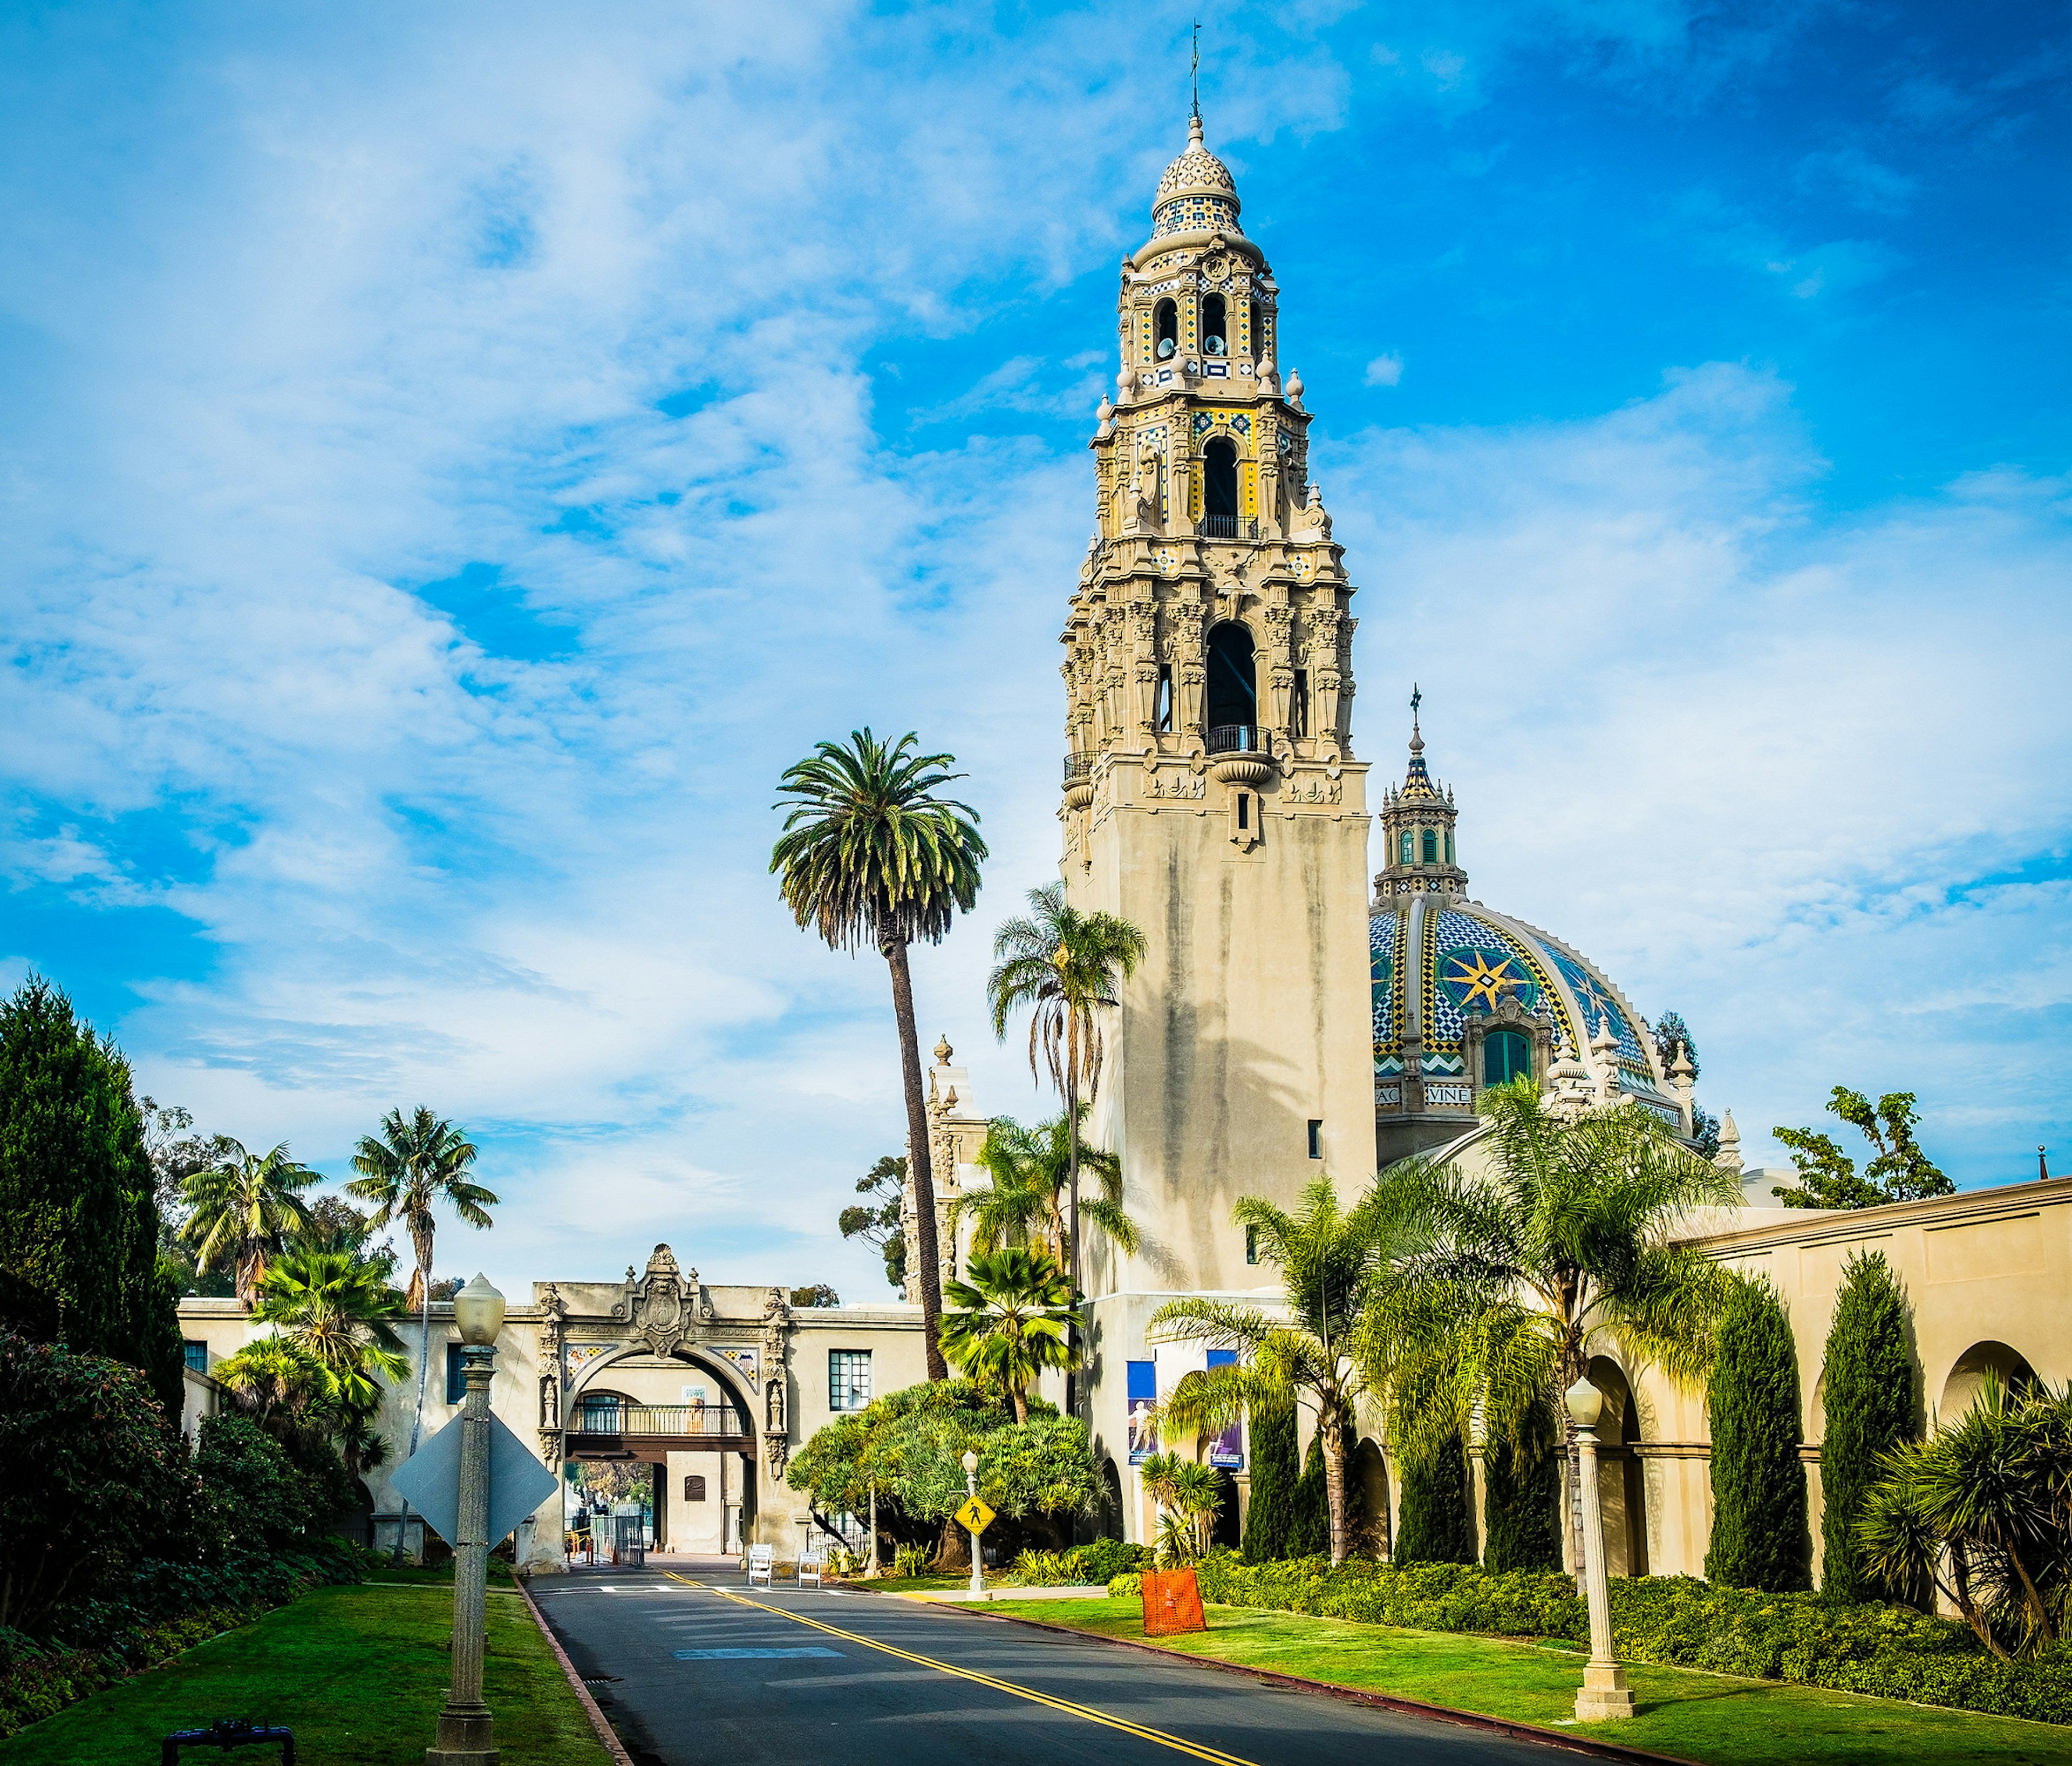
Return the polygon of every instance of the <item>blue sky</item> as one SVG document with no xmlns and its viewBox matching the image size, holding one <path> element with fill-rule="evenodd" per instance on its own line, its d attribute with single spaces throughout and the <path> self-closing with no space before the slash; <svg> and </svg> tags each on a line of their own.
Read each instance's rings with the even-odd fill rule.
<svg viewBox="0 0 2072 1766">
<path fill-rule="evenodd" d="M 979 994 L 990 929 L 1054 864 L 1058 624 L 1092 518 L 1084 442 L 1112 362 L 1115 264 L 1143 239 L 1157 171 L 1184 143 L 1188 10 L 794 7 L 12 8 L 2 23 L 0 441 L 0 981 L 42 969 L 131 1052 L 147 1089 L 256 1146 L 281 1139 L 331 1173 L 383 1109 L 430 1101 L 472 1129 L 505 1205 L 495 1233 L 442 1253 L 506 1282 L 614 1270 L 665 1237 L 709 1277 L 882 1286 L 832 1225 L 854 1176 L 902 1137 L 882 965 L 832 956 L 790 927 L 766 874 L 774 779 L 812 740 L 870 721 L 956 752 L 995 854 L 976 914 L 916 967 L 925 1042 L 947 1031 L 988 1109 L 1040 1109 L 1026 1072 L 985 1033 Z M 1678 1008 L 1700 1042 L 1705 1100 L 1733 1109 L 1757 1156 L 1770 1125 L 1813 1121 L 1831 1085 L 1919 1092 L 1928 1149 L 1967 1184 L 2027 1175 L 2039 1140 L 2072 1151 L 2062 1049 L 2072 1026 L 2072 742 L 2065 17 L 2046 6 L 1696 6 L 1663 4 L 1239 7 L 1206 19 L 1202 105 L 1283 288 L 1284 351 L 1317 414 L 1315 461 L 1359 595 L 1358 745 L 1392 771 L 1414 678 L 1476 895 L 1577 945 L 1651 1015 Z"/>
</svg>

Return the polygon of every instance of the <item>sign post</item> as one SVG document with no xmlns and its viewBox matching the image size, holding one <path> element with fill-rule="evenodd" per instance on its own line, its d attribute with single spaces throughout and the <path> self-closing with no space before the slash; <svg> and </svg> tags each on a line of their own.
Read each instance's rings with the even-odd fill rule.
<svg viewBox="0 0 2072 1766">
<path fill-rule="evenodd" d="M 970 1593 L 974 1599 L 984 1599 L 981 1535 L 996 1514 L 976 1494 L 975 1475 L 979 1461 L 976 1452 L 968 1449 L 960 1459 L 967 1480 L 968 1496 L 966 1502 L 957 1509 L 954 1518 L 969 1532 L 972 1566 Z"/>
</svg>

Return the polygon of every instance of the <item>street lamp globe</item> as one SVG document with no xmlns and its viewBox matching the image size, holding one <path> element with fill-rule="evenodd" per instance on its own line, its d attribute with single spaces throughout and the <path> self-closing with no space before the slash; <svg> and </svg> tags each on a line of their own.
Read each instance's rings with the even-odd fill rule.
<svg viewBox="0 0 2072 1766">
<path fill-rule="evenodd" d="M 1604 1394 L 1584 1376 L 1564 1393 L 1567 1408 L 1576 1425 L 1581 1429 L 1594 1430 L 1600 1418 L 1604 1404 Z"/>
<path fill-rule="evenodd" d="M 975 1451 L 968 1449 L 961 1457 L 960 1463 L 967 1475 L 975 1474 L 980 1460 Z"/>
<path fill-rule="evenodd" d="M 500 1332 L 507 1307 L 504 1296 L 479 1273 L 454 1296 L 454 1318 L 463 1342 L 473 1347 L 493 1346 Z"/>
</svg>

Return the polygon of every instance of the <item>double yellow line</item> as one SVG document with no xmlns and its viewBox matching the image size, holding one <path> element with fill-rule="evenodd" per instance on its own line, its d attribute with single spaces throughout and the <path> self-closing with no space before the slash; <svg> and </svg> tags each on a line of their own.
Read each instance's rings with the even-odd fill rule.
<svg viewBox="0 0 2072 1766">
<path fill-rule="evenodd" d="M 1124 1719 L 1088 1706 L 968 1669 L 909 1652 L 870 1637 L 829 1625 L 797 1612 L 757 1602 L 742 1595 L 670 1572 L 671 1579 L 738 1603 L 780 1616 L 822 1632 L 950 1676 L 960 1678 L 1165 1747 L 1215 1766 L 1253 1766 L 1240 1757 Z"/>
</svg>

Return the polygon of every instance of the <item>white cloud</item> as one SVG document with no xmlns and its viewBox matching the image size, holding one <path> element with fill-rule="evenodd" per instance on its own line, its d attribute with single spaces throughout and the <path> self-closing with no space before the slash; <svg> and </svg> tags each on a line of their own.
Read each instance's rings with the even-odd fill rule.
<svg viewBox="0 0 2072 1766">
<path fill-rule="evenodd" d="M 1364 384 L 1369 386 L 1394 386 L 1400 383 L 1404 364 L 1400 352 L 1387 352 L 1375 357 L 1367 363 L 1364 374 Z"/>
</svg>

